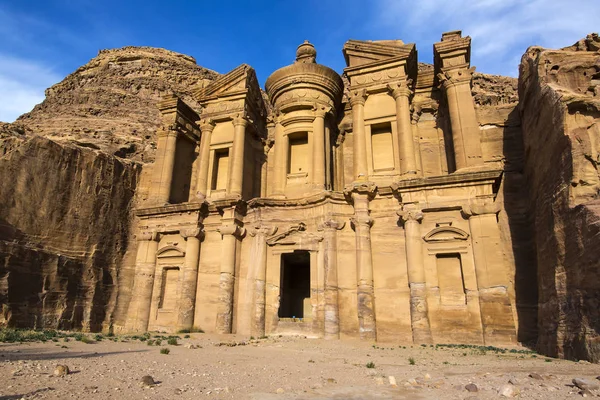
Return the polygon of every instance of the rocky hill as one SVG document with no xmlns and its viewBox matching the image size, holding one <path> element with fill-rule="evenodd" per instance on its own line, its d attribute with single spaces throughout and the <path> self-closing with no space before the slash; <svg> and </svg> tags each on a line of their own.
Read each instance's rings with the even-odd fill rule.
<svg viewBox="0 0 600 400">
<path fill-rule="evenodd" d="M 46 99 L 31 111 L 18 118 L 16 124 L 23 127 L 27 134 L 38 135 L 60 142 L 66 141 L 79 146 L 96 149 L 125 158 L 146 162 L 152 161 L 156 144 L 155 133 L 161 122 L 157 104 L 162 94 L 173 92 L 184 99 L 190 106 L 199 108 L 191 96 L 193 88 L 204 85 L 217 77 L 217 73 L 197 65 L 195 59 L 189 56 L 162 49 L 146 47 L 125 47 L 119 49 L 101 50 L 97 56 L 68 76 L 61 82 L 46 90 Z"/>
</svg>

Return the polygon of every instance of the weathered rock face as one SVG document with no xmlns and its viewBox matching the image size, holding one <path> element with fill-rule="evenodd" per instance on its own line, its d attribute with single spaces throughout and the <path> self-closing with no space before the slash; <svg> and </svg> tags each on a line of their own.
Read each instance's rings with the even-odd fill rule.
<svg viewBox="0 0 600 400">
<path fill-rule="evenodd" d="M 0 302 L 3 308 L 0 317 L 0 325 L 98 330 L 109 326 L 116 299 L 116 284 L 122 259 L 126 253 L 129 236 L 130 214 L 141 165 L 99 152 L 66 144 L 59 144 L 41 137 L 33 137 L 17 146 L 0 158 L 0 176 L 9 177 L 0 188 L 0 259 Z"/>
<path fill-rule="evenodd" d="M 522 121 L 525 152 L 525 175 L 530 188 L 530 211 L 535 221 L 539 292 L 539 328 L 538 349 L 545 354 L 573 359 L 586 359 L 600 361 L 600 277 L 598 273 L 600 254 L 600 200 L 597 193 L 600 188 L 598 169 L 600 149 L 600 42 L 597 35 L 590 35 L 575 45 L 561 50 L 548 50 L 537 47 L 530 48 L 522 58 L 519 83 L 520 111 Z"/>
<path fill-rule="evenodd" d="M 103 50 L 92 60 L 46 91 L 46 99 L 30 112 L 20 117 L 17 122 L 25 127 L 28 133 L 44 136 L 54 140 L 71 142 L 80 146 L 102 150 L 106 153 L 145 162 L 153 161 L 156 144 L 155 132 L 161 123 L 157 104 L 163 94 L 172 92 L 186 100 L 191 107 L 197 106 L 191 95 L 192 89 L 205 84 L 219 76 L 216 72 L 198 66 L 192 57 L 162 49 L 145 47 L 126 47 L 118 49 Z"/>
<path fill-rule="evenodd" d="M 0 266 L 0 302 L 3 306 L 0 325 L 96 330 L 109 327 L 112 323 L 119 281 L 127 280 L 127 273 L 121 266 L 127 258 L 130 239 L 131 210 L 142 165 L 122 158 L 149 162 L 154 158 L 156 129 L 161 123 L 157 104 L 162 94 L 173 92 L 188 100 L 188 104 L 195 105 L 190 95 L 193 88 L 219 75 L 197 65 L 193 58 L 162 49 L 126 47 L 121 49 L 100 51 L 98 56 L 46 92 L 46 100 L 12 124 L 0 124 L 0 176 L 10 177 L 0 189 L 0 253 L 4 262 Z"/>
<path fill-rule="evenodd" d="M 537 337 L 537 302 L 535 245 L 533 241 L 534 233 L 531 219 L 527 209 L 529 194 L 528 187 L 525 183 L 523 174 L 524 162 L 523 143 L 520 117 L 518 111 L 518 80 L 514 78 L 477 73 L 473 77 L 472 93 L 474 98 L 485 159 L 490 163 L 498 163 L 500 168 L 504 170 L 496 202 L 500 205 L 498 220 L 502 236 L 503 252 L 507 264 L 515 267 L 510 271 L 515 292 L 516 316 L 518 323 L 518 341 L 532 343 Z"/>
</svg>

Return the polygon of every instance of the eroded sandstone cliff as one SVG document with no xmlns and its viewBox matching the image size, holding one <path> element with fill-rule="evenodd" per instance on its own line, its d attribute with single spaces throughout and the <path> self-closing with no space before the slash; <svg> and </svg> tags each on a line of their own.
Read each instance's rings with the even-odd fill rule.
<svg viewBox="0 0 600 400">
<path fill-rule="evenodd" d="M 162 95 L 172 91 L 193 107 L 199 107 L 190 95 L 194 88 L 205 84 L 219 76 L 216 72 L 198 66 L 192 57 L 163 49 L 144 47 L 126 47 L 118 49 L 101 50 L 97 56 L 68 76 L 61 82 L 46 90 L 46 100 L 17 120 L 30 134 L 39 135 L 63 142 L 70 142 L 80 146 L 103 150 L 107 153 L 148 163 L 153 160 L 156 143 L 155 133 L 161 122 L 157 104 Z"/>
<path fill-rule="evenodd" d="M 538 47 L 530 47 L 522 58 L 519 83 L 520 111 L 523 128 L 525 152 L 525 176 L 530 189 L 530 212 L 534 220 L 539 284 L 539 328 L 538 349 L 545 354 L 573 359 L 585 359 L 600 361 L 600 275 L 597 270 L 600 257 L 600 210 L 598 165 L 600 157 L 600 40 L 597 35 L 590 35 L 570 48 L 559 50 L 549 50 Z"/>
<path fill-rule="evenodd" d="M 193 88 L 217 76 L 215 72 L 199 67 L 191 57 L 161 49 L 127 47 L 120 49 L 104 50 L 95 58 L 46 91 L 46 100 L 12 124 L 0 124 L 0 175 L 5 181 L 0 187 L 0 299 L 1 306 L 0 325 L 92 330 L 109 329 L 114 318 L 119 283 L 127 280 L 126 261 L 135 251 L 130 229 L 136 190 L 144 162 L 149 162 L 154 158 L 156 129 L 161 123 L 157 104 L 162 94 L 174 92 L 194 105 L 190 94 Z"/>
</svg>

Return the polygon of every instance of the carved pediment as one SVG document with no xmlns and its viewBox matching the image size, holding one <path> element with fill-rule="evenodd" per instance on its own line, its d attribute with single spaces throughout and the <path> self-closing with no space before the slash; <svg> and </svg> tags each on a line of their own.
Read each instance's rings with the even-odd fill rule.
<svg viewBox="0 0 600 400">
<path fill-rule="evenodd" d="M 438 227 L 434 229 L 424 236 L 423 239 L 427 242 L 437 242 L 460 241 L 468 240 L 469 234 L 461 229 L 449 226 L 444 226 L 442 227 Z"/>
<path fill-rule="evenodd" d="M 405 44 L 400 40 L 372 41 L 349 40 L 344 44 L 343 53 L 348 67 L 353 67 L 400 56 L 408 57 L 414 47 L 414 44 Z"/>
<path fill-rule="evenodd" d="M 159 258 L 163 258 L 184 257 L 186 252 L 182 249 L 178 247 L 174 246 L 166 246 L 157 251 L 157 257 Z"/>
<path fill-rule="evenodd" d="M 220 96 L 229 92 L 235 93 L 247 89 L 250 79 L 254 72 L 254 71 L 248 64 L 242 64 L 226 74 L 220 77 L 204 88 L 196 89 L 194 92 L 194 96 L 199 102 Z"/>
<path fill-rule="evenodd" d="M 297 245 L 310 244 L 322 241 L 323 240 L 323 236 L 306 232 L 306 225 L 303 223 L 298 223 L 300 224 L 291 226 L 287 229 L 279 234 L 269 237 L 266 241 L 269 246 L 278 245 Z"/>
</svg>

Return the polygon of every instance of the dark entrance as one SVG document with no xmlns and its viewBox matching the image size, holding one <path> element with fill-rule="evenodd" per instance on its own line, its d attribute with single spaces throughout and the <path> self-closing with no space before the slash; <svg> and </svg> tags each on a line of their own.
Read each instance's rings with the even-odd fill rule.
<svg viewBox="0 0 600 400">
<path fill-rule="evenodd" d="M 304 299 L 310 298 L 310 255 L 308 251 L 295 251 L 291 253 L 282 254 L 281 259 L 280 305 L 279 310 L 279 318 L 304 318 Z"/>
</svg>

